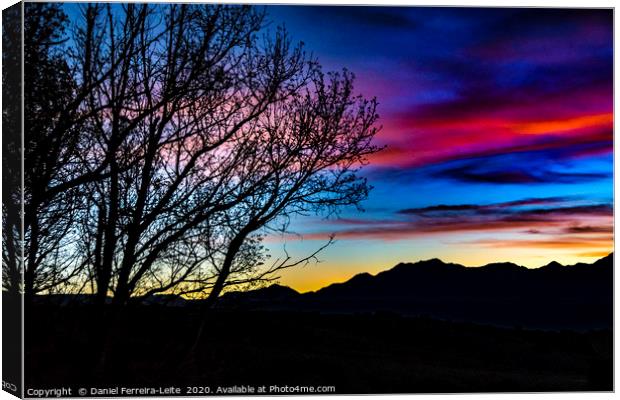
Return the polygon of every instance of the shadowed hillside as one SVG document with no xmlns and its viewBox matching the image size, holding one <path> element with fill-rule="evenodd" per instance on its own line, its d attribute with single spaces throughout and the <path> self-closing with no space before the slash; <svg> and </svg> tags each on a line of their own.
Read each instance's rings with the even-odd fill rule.
<svg viewBox="0 0 620 400">
<path fill-rule="evenodd" d="M 177 307 L 143 306 L 128 308 L 120 319 L 108 352 L 106 369 L 83 362 L 93 357 L 92 330 L 98 324 L 90 307 L 79 306 L 60 309 L 42 307 L 31 313 L 30 328 L 27 332 L 26 385 L 33 388 L 49 388 L 60 383 L 69 387 L 150 386 L 209 386 L 213 391 L 217 386 L 250 385 L 328 385 L 335 387 L 335 393 L 386 393 L 524 391 L 612 390 L 613 338 L 611 331 L 563 332 L 510 329 L 421 318 L 407 318 L 388 313 L 362 314 L 323 314 L 312 312 L 258 311 L 217 311 L 207 315 L 208 329 L 199 346 L 186 358 L 186 353 L 196 333 L 198 314 L 191 307 L 180 313 Z"/>
</svg>

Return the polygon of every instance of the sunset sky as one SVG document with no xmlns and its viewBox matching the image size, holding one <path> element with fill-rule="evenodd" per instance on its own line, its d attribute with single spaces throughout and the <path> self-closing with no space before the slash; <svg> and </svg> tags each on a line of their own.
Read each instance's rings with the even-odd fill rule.
<svg viewBox="0 0 620 400">
<path fill-rule="evenodd" d="M 266 242 L 273 262 L 287 252 L 294 258 L 305 257 L 320 247 L 335 233 L 336 242 L 319 255 L 320 262 L 282 272 L 280 283 L 302 291 L 314 290 L 334 282 L 344 281 L 361 272 L 375 273 L 400 263 L 436 258 L 473 267 L 492 262 L 509 261 L 535 268 L 555 260 L 562 263 L 591 262 L 613 251 L 613 10 L 518 8 L 348 7 L 324 6 L 266 6 L 270 30 L 283 23 L 294 41 L 302 41 L 327 71 L 346 68 L 355 73 L 357 93 L 378 99 L 381 129 L 375 143 L 388 147 L 371 158 L 362 173 L 373 187 L 362 213 L 353 208 L 344 209 L 338 218 L 308 217 L 294 219 L 287 237 L 268 236 Z M 65 6 L 70 16 L 76 17 L 75 2 Z"/>
<path fill-rule="evenodd" d="M 507 260 L 534 268 L 555 260 L 563 263 L 592 262 L 613 249 L 613 95 L 612 10 L 342 7 L 267 6 L 273 26 L 284 22 L 294 39 L 303 41 L 327 70 L 347 68 L 357 74 L 356 89 L 361 95 L 378 97 L 381 129 L 376 143 L 388 147 L 371 159 L 363 174 L 375 188 L 363 206 L 365 213 L 348 208 L 337 218 L 306 217 L 295 220 L 291 228 L 301 236 L 267 238 L 273 260 L 283 254 L 283 241 L 288 252 L 295 256 L 305 255 L 322 245 L 330 234 L 335 234 L 337 242 L 319 256 L 321 262 L 285 272 L 280 282 L 301 291 L 313 290 L 364 271 L 373 273 L 390 268 L 399 262 L 435 258 L 471 266 Z"/>
</svg>

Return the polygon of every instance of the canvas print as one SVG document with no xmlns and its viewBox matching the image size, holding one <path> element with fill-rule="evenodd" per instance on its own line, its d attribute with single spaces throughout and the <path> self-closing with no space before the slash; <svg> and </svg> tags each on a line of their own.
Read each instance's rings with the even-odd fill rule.
<svg viewBox="0 0 620 400">
<path fill-rule="evenodd" d="M 613 9 L 219 4 L 184 3 L 24 2 L 3 11 L 3 389 L 27 398 L 68 397 L 254 395 L 613 391 Z"/>
</svg>

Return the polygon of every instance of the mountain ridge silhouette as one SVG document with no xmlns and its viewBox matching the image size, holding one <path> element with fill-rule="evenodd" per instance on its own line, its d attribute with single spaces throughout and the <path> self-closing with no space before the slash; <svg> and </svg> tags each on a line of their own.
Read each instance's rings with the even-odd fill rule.
<svg viewBox="0 0 620 400">
<path fill-rule="evenodd" d="M 527 326 L 536 328 L 585 329 L 610 327 L 613 320 L 613 252 L 591 264 L 581 263 L 566 266 L 556 262 L 551 262 L 538 268 L 528 268 L 509 262 L 493 263 L 477 267 L 468 267 L 458 264 L 444 262 L 437 258 L 410 263 L 399 263 L 392 268 L 375 274 L 361 273 L 344 282 L 334 283 L 312 292 L 293 294 L 276 299 L 264 300 L 264 296 L 257 296 L 259 291 L 235 292 L 224 295 L 220 304 L 221 308 L 239 308 L 269 310 L 309 311 L 327 313 L 361 313 L 391 312 L 407 316 L 428 316 L 444 319 L 488 323 L 513 326 Z"/>
</svg>

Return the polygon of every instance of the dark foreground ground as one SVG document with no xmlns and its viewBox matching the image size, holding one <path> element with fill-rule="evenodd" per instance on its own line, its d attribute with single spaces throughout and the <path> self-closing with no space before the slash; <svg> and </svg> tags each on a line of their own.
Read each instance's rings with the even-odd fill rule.
<svg viewBox="0 0 620 400">
<path fill-rule="evenodd" d="M 197 330 L 197 311 L 193 309 L 155 306 L 139 306 L 104 321 L 110 327 L 106 335 L 98 335 L 103 319 L 88 306 L 66 307 L 38 306 L 26 311 L 26 388 L 46 388 L 70 385 L 74 387 L 139 386 L 178 386 L 187 395 L 186 386 L 207 386 L 212 394 L 218 386 L 246 385 L 261 386 L 283 385 L 334 386 L 337 393 L 560 391 L 609 391 L 613 390 L 612 335 L 610 330 L 586 332 L 524 330 L 415 318 L 404 318 L 394 314 L 334 315 L 303 313 L 232 311 L 214 313 L 209 316 L 204 337 L 194 354 L 187 354 Z M 105 343 L 105 357 L 101 357 L 100 343 Z"/>
</svg>

